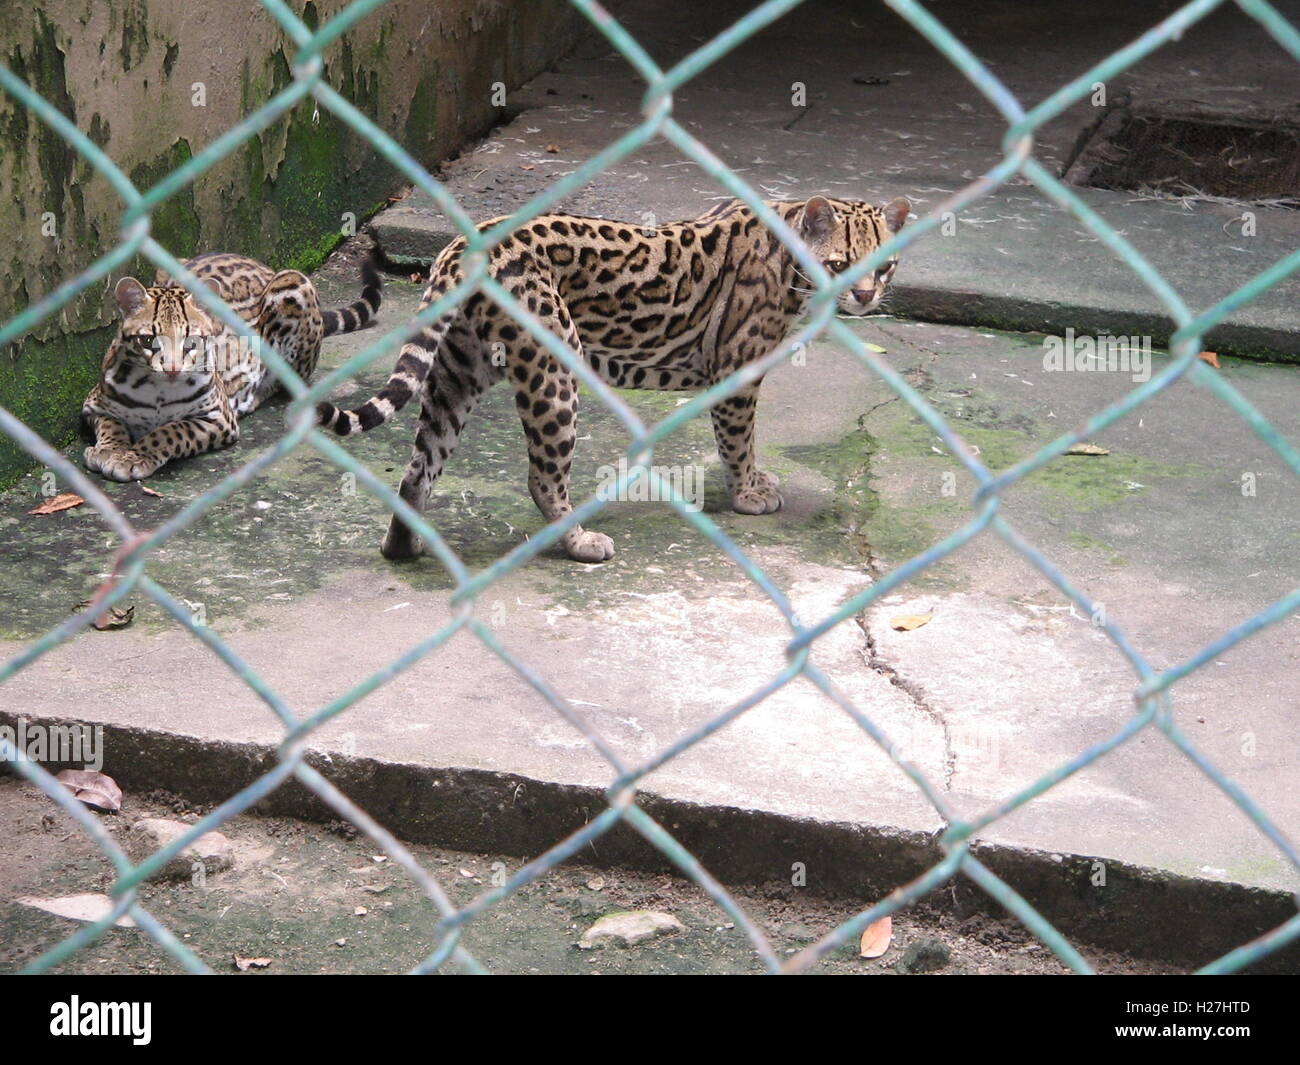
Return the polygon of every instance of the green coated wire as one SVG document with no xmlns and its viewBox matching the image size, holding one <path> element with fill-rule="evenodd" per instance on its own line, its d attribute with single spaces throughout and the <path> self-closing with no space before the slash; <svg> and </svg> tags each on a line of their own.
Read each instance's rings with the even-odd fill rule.
<svg viewBox="0 0 1300 1065">
<path fill-rule="evenodd" d="M 800 5 L 801 0 L 767 0 L 665 71 L 603 6 L 590 0 L 570 1 L 646 82 L 640 122 L 507 218 L 481 233 L 451 193 L 325 80 L 327 48 L 388 0 L 355 0 L 313 32 L 282 0 L 260 2 L 296 47 L 290 84 L 142 194 L 95 143 L 31 87 L 0 64 L 0 87 L 51 129 L 108 181 L 124 202 L 120 242 L 89 266 L 0 326 L 0 346 L 19 338 L 140 252 L 163 267 L 258 350 L 291 394 L 285 435 L 153 530 L 136 530 L 86 474 L 2 408 L 0 432 L 72 484 L 121 539 L 114 577 L 89 608 L 69 618 L 0 667 L 0 685 L 90 624 L 93 617 L 135 591 L 148 597 L 209 648 L 254 692 L 284 729 L 273 767 L 145 861 L 132 865 L 100 825 L 54 778 L 0 740 L 0 754 L 67 811 L 114 864 L 113 909 L 30 963 L 25 972 L 47 972 L 99 938 L 121 915 L 130 915 L 158 947 L 189 972 L 206 972 L 207 966 L 136 900 L 138 886 L 192 842 L 294 778 L 359 828 L 416 882 L 439 914 L 418 972 L 434 971 L 447 962 L 473 973 L 487 970 L 460 942 L 469 922 L 622 823 L 635 829 L 732 917 L 770 973 L 806 970 L 878 919 L 915 903 L 961 873 L 1020 919 L 1063 963 L 1078 973 L 1092 970 L 1074 946 L 1029 903 L 970 853 L 978 833 L 1145 731 L 1161 734 L 1223 792 L 1299 872 L 1300 855 L 1262 809 L 1178 729 L 1171 696 L 1174 686 L 1228 648 L 1300 608 L 1300 589 L 1244 620 L 1181 664 L 1157 671 L 1112 618 L 1100 626 L 1135 671 L 1135 714 L 1113 733 L 974 818 L 958 819 L 947 798 L 873 720 L 811 663 L 811 647 L 821 636 L 976 537 L 991 531 L 1053 582 L 1067 599 L 1091 613 L 1092 601 L 998 514 L 1001 493 L 1074 443 L 1128 415 L 1183 376 L 1213 391 L 1300 477 L 1300 453 L 1237 390 L 1194 358 L 1202 334 L 1300 268 L 1298 249 L 1197 315 L 1149 262 L 1032 156 L 1034 132 L 1104 80 L 1116 76 L 1227 1 L 1191 1 L 1028 110 L 919 0 L 885 0 L 988 99 L 1007 123 L 1000 161 L 848 271 L 833 278 L 755 190 L 672 117 L 673 92 L 751 36 Z M 338 384 L 377 361 L 477 292 L 493 298 L 586 385 L 627 431 L 630 468 L 616 487 L 647 478 L 680 516 L 732 560 L 780 611 L 791 629 L 785 664 L 750 693 L 633 768 L 624 763 L 597 730 L 533 668 L 513 655 L 473 613 L 483 592 L 605 506 L 596 496 L 478 573 L 471 572 L 432 524 L 313 424 L 312 406 Z M 1090 230 L 1159 298 L 1174 324 L 1170 367 L 1011 468 L 993 475 L 924 397 L 834 316 L 836 297 L 882 262 L 1019 173 Z M 764 359 L 740 369 L 649 426 L 572 350 L 504 290 L 488 271 L 488 250 L 656 136 L 669 141 L 720 186 L 749 205 L 803 265 L 816 290 L 807 321 Z M 823 333 L 841 344 L 882 380 L 939 437 L 977 482 L 969 522 L 811 624 L 803 624 L 780 589 L 710 518 L 693 510 L 650 465 L 655 444 L 721 399 L 735 394 Z M 392 330 L 312 384 L 306 382 L 148 234 L 153 211 L 261 130 L 311 97 L 435 200 L 467 243 L 463 281 L 410 322 Z M 784 961 L 730 894 L 681 843 L 636 804 L 641 779 L 724 728 L 798 677 L 821 689 L 892 761 L 943 818 L 939 860 L 921 875 Z M 257 672 L 146 573 L 150 554 L 304 442 L 357 481 L 419 534 L 454 581 L 452 620 L 315 712 L 299 717 Z M 468 632 L 515 670 L 611 767 L 606 808 L 581 829 L 550 845 L 501 884 L 460 908 L 396 838 L 302 759 L 315 731 L 461 632 Z M 1300 937 L 1300 915 L 1205 966 L 1204 973 L 1238 972 Z M 1236 0 L 1237 5 L 1300 62 L 1300 33 L 1265 0 Z"/>
</svg>

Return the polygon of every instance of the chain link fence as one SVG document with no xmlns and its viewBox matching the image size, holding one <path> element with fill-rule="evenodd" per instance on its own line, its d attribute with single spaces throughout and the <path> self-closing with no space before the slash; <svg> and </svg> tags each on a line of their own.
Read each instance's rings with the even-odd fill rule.
<svg viewBox="0 0 1300 1065">
<path fill-rule="evenodd" d="M 1300 606 L 1300 588 L 1232 629 L 1179 665 L 1156 671 L 1136 650 L 1113 618 L 1099 623 L 1136 675 L 1134 714 L 1114 733 L 977 817 L 962 819 L 931 780 L 902 756 L 885 733 L 809 661 L 812 643 L 976 536 L 992 532 L 1030 562 L 1089 617 L 1105 615 L 998 512 L 1001 492 L 1184 377 L 1214 392 L 1300 477 L 1300 455 L 1252 405 L 1197 357 L 1205 331 L 1300 267 L 1299 249 L 1197 315 L 1143 257 L 1032 156 L 1035 129 L 1229 0 L 1194 0 L 1029 110 L 917 0 L 886 0 L 986 97 L 1006 121 L 1002 161 L 845 273 L 832 277 L 750 187 L 672 117 L 672 92 L 740 43 L 801 4 L 801 0 L 767 0 L 669 70 L 663 70 L 595 0 L 571 2 L 646 80 L 642 121 L 498 225 L 480 234 L 457 201 L 400 146 L 325 82 L 322 50 L 387 0 L 357 0 L 313 33 L 281 0 L 260 1 L 296 46 L 292 84 L 149 189 L 141 192 L 90 138 L 33 89 L 0 65 L 0 86 L 62 137 L 116 190 L 124 204 L 120 241 L 110 252 L 0 327 L 2 348 L 140 253 L 163 268 L 258 350 L 292 395 L 284 437 L 155 529 L 136 529 L 81 469 L 1 407 L 0 430 L 75 488 L 120 538 L 112 573 L 88 606 L 33 643 L 0 669 L 0 684 L 68 639 L 130 593 L 144 593 L 206 645 L 262 700 L 285 727 L 276 768 L 230 798 L 149 859 L 133 865 L 91 813 L 44 769 L 0 740 L 0 753 L 71 815 L 102 849 L 116 870 L 112 910 L 28 964 L 26 972 L 49 971 L 95 940 L 126 914 L 186 971 L 208 972 L 206 964 L 138 901 L 139 886 L 197 838 L 255 804 L 293 777 L 366 834 L 419 885 L 439 914 L 418 972 L 432 972 L 448 962 L 464 971 L 487 971 L 460 941 L 467 922 L 623 822 L 638 832 L 730 914 L 770 972 L 799 971 L 856 936 L 869 924 L 910 904 L 963 873 L 1019 919 L 1072 970 L 1090 973 L 1089 963 L 1029 902 L 972 855 L 972 843 L 982 830 L 1149 728 L 1161 734 L 1228 796 L 1300 872 L 1297 851 L 1253 800 L 1189 741 L 1171 712 L 1173 685 L 1225 651 Z M 835 298 L 889 258 L 1018 173 L 1094 232 L 1157 298 L 1175 324 L 1168 368 L 1031 456 L 996 474 L 986 469 L 943 419 L 906 380 L 835 316 Z M 668 139 L 725 189 L 746 202 L 790 249 L 816 286 L 808 320 L 777 349 L 694 398 L 657 424 L 647 425 L 566 345 L 542 326 L 488 274 L 485 250 L 656 136 Z M 759 378 L 821 333 L 835 338 L 880 377 L 956 454 L 977 483 L 968 523 L 811 625 L 797 618 L 783 592 L 704 513 L 696 511 L 650 468 L 655 445 L 689 419 Z M 151 212 L 233 150 L 308 98 L 331 111 L 431 197 L 468 241 L 464 282 L 405 325 L 386 334 L 314 384 L 307 385 L 220 300 L 150 236 Z M 784 666 L 754 692 L 641 765 L 628 765 L 539 674 L 511 656 L 474 612 L 475 602 L 498 578 L 529 561 L 639 478 L 647 478 L 677 512 L 739 566 L 782 612 L 791 632 Z M 595 496 L 479 573 L 471 573 L 431 524 L 331 439 L 313 429 L 313 404 L 478 291 L 502 305 L 597 396 L 626 428 L 628 467 L 613 493 Z M 784 961 L 723 886 L 636 801 L 638 781 L 801 676 L 816 685 L 885 750 L 948 825 L 937 842 L 944 856 L 927 872 Z M 267 683 L 147 573 L 150 553 L 300 445 L 315 449 L 371 491 L 419 533 L 455 580 L 453 621 L 305 719 L 295 716 Z M 608 805 L 597 818 L 461 908 L 398 840 L 303 760 L 313 731 L 465 629 L 517 671 L 611 766 Z M 1300 914 L 1205 966 L 1206 974 L 1238 971 L 1300 936 Z M 1237 6 L 1300 62 L 1300 34 L 1267 0 L 1236 0 Z"/>
</svg>

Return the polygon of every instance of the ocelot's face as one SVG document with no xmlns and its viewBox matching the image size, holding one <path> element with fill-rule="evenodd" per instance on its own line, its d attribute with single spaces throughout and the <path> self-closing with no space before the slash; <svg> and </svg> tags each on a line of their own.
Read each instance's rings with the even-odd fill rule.
<svg viewBox="0 0 1300 1065">
<path fill-rule="evenodd" d="M 122 315 L 121 338 L 127 356 L 131 361 L 173 378 L 183 372 L 192 373 L 209 371 L 207 351 L 209 340 L 221 332 L 221 325 L 184 289 L 177 287 L 145 287 L 133 278 L 126 278 L 118 284 L 115 294 Z"/>
<path fill-rule="evenodd" d="M 802 235 L 831 276 L 846 272 L 893 236 L 906 222 L 910 209 L 910 202 L 900 197 L 881 209 L 866 203 L 830 200 L 815 196 L 806 204 L 802 224 Z M 897 268 L 897 258 L 892 256 L 839 295 L 838 308 L 841 313 L 855 316 L 868 314 L 879 307 Z"/>
<path fill-rule="evenodd" d="M 857 316 L 867 314 L 877 309 L 885 295 L 887 286 L 894 274 L 897 264 L 897 259 L 890 259 L 875 270 L 854 283 L 852 287 L 841 294 L 838 301 L 838 307 L 841 313 Z M 837 258 L 823 262 L 824 267 L 833 275 L 843 272 L 874 249 L 869 249 L 855 260 Z"/>
</svg>

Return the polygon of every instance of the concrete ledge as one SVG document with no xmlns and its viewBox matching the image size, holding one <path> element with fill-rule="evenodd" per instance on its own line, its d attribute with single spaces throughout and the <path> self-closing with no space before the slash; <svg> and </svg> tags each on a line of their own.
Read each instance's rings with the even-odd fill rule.
<svg viewBox="0 0 1300 1065">
<path fill-rule="evenodd" d="M 1008 882 L 1074 943 L 1187 966 L 1203 964 L 1278 926 L 1295 913 L 1295 899 L 1286 893 L 1197 878 L 1089 856 L 977 843 L 974 852 L 983 863 Z M 494 851 L 529 858 L 581 828 L 606 807 L 602 790 L 477 769 L 426 766 L 312 751 L 306 761 L 401 839 L 473 851 Z M 752 884 L 788 878 L 791 854 L 807 866 L 809 890 L 846 899 L 846 916 L 924 873 L 943 857 L 928 836 L 878 825 L 826 822 L 728 806 L 690 803 L 643 792 L 638 803 L 725 884 Z M 112 754 L 103 767 L 127 792 L 164 788 L 192 802 L 217 804 L 248 786 L 277 765 L 273 747 L 247 743 L 216 743 L 168 731 L 105 725 L 104 749 Z M 673 866 L 636 832 L 620 824 L 579 854 L 583 862 L 669 872 Z M 328 822 L 338 815 L 294 779 L 252 808 L 250 812 Z M 929 909 L 1002 914 L 1001 907 L 964 877 L 931 893 L 921 905 Z M 1300 965 L 1300 945 L 1293 944 L 1251 971 L 1291 973 Z M 28 727 L 75 724 L 61 719 L 27 717 Z M 1091 884 L 1099 862 L 1105 865 L 1105 888 Z M 19 716 L 0 710 L 0 724 L 15 726 Z"/>
<path fill-rule="evenodd" d="M 983 326 L 1013 331 L 1060 335 L 1068 328 L 1080 336 L 1150 337 L 1153 346 L 1167 348 L 1172 331 L 1169 317 L 1154 311 L 1118 311 L 1113 305 L 1065 303 L 1021 298 L 957 287 L 901 285 L 895 287 L 890 309 L 901 316 L 934 323 Z M 1300 363 L 1300 329 L 1282 323 L 1256 324 L 1231 319 L 1204 335 L 1204 349 L 1285 363 Z"/>
<path fill-rule="evenodd" d="M 413 267 L 427 269 L 455 235 L 449 226 L 430 209 L 413 208 L 405 202 L 381 212 L 372 222 L 370 227 L 386 265 L 397 271 Z"/>
</svg>

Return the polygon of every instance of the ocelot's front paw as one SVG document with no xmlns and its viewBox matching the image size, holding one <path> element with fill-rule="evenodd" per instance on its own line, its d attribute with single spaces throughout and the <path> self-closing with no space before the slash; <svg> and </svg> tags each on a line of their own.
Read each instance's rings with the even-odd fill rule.
<svg viewBox="0 0 1300 1065">
<path fill-rule="evenodd" d="M 771 513 L 779 510 L 784 501 L 778 490 L 779 481 L 775 476 L 764 471 L 755 470 L 748 483 L 737 490 L 732 490 L 732 506 L 735 511 L 745 514 L 756 515 Z"/>
<path fill-rule="evenodd" d="M 164 462 L 142 455 L 135 450 L 96 446 L 86 448 L 84 455 L 85 463 L 90 470 L 97 472 L 110 479 L 123 482 L 141 480 L 150 476 L 162 466 Z"/>
<path fill-rule="evenodd" d="M 604 562 L 612 558 L 615 552 L 613 540 L 606 534 L 578 529 L 570 531 L 563 540 L 564 546 L 570 557 L 575 560 L 590 563 Z"/>
</svg>

